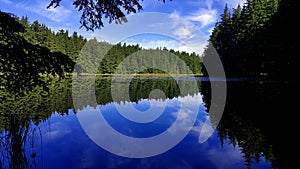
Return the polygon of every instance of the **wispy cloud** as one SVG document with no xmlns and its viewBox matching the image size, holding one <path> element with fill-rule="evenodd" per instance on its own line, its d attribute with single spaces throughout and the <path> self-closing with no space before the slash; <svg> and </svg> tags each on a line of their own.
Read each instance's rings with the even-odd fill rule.
<svg viewBox="0 0 300 169">
<path fill-rule="evenodd" d="M 242 5 L 244 4 L 246 0 L 208 0 L 202 1 L 204 0 L 197 0 L 199 1 L 195 1 L 189 2 L 189 4 L 194 6 L 198 6 L 198 9 L 189 13 L 188 15 L 182 17 L 190 21 L 200 23 L 199 29 L 200 28 L 201 29 L 205 28 L 207 33 L 211 34 L 213 25 L 213 23 L 216 23 L 218 19 L 222 12 L 222 8 L 224 8 L 226 3 L 230 9 L 235 8 L 239 5 L 238 4 Z"/>
<path fill-rule="evenodd" d="M 216 22 L 217 20 L 217 10 L 213 9 L 209 9 L 201 8 L 200 9 L 196 11 L 185 17 L 187 19 L 191 21 L 199 22 L 201 24 L 200 28 L 206 27 L 207 26 L 211 24 Z"/>
<path fill-rule="evenodd" d="M 51 124 L 51 130 L 49 130 L 50 128 L 46 127 L 41 129 L 46 131 L 42 131 L 44 132 L 43 140 L 46 141 L 54 140 L 62 138 L 69 134 L 73 133 L 72 132 L 69 127 L 69 126 L 65 124 L 67 123 L 59 122 L 56 121 Z M 50 124 L 50 121 L 49 122 Z"/>
<path fill-rule="evenodd" d="M 243 163 L 244 160 L 241 154 L 242 154 L 241 150 L 236 148 L 234 148 L 234 146 L 230 144 L 225 144 L 221 149 L 219 148 L 212 148 L 206 151 L 208 160 L 213 164 L 216 166 L 213 168 L 243 168 L 245 167 Z M 217 161 L 215 160 L 218 159 Z M 225 157 L 227 158 L 224 158 Z"/>
<path fill-rule="evenodd" d="M 101 41 L 107 41 L 111 43 L 125 42 L 128 44 L 139 44 L 145 48 L 168 47 L 166 48 L 182 51 L 195 52 L 201 55 L 207 43 L 208 37 L 204 34 L 192 23 L 181 17 L 175 10 L 171 15 L 162 13 L 141 13 L 134 15 L 130 15 L 127 17 L 128 23 L 121 25 L 116 25 L 112 24 L 105 27 L 96 34 L 97 39 Z"/>
<path fill-rule="evenodd" d="M 12 1 L 8 0 L 0 0 L 2 2 L 8 4 L 12 4 Z"/>
<path fill-rule="evenodd" d="M 56 8 L 52 8 L 48 9 L 46 8 L 49 2 L 47 1 L 41 0 L 43 1 L 35 1 L 25 2 L 21 2 L 16 5 L 19 8 L 21 8 L 27 11 L 29 11 L 37 14 L 47 18 L 53 21 L 58 22 L 62 22 L 68 19 L 71 14 L 71 10 L 67 9 L 62 5 L 59 6 L 61 7 Z"/>
<path fill-rule="evenodd" d="M 174 133 L 187 132 L 191 130 L 195 122 L 197 117 L 197 113 L 196 113 L 199 109 L 199 107 L 203 104 L 202 99 L 200 92 L 199 94 L 193 96 L 187 95 L 189 96 L 179 97 L 178 96 L 178 100 L 181 104 L 181 108 L 176 112 L 173 112 L 172 114 L 175 118 L 176 116 L 176 120 L 177 121 L 173 122 L 177 124 L 170 128 L 169 129 L 170 133 Z"/>
<path fill-rule="evenodd" d="M 173 22 L 172 23 L 174 24 L 172 24 L 175 29 L 174 28 L 173 35 L 174 35 L 180 39 L 190 39 L 195 36 L 193 34 L 194 27 L 193 25 L 186 22 L 183 22 L 182 18 L 180 18 L 180 14 L 175 11 L 172 14 L 171 12 L 170 18 Z"/>
<path fill-rule="evenodd" d="M 155 49 L 159 47 L 166 47 L 169 49 L 173 49 L 176 51 L 192 53 L 195 52 L 200 55 L 202 54 L 203 50 L 207 44 L 207 42 L 205 41 L 203 42 L 197 39 L 198 40 L 190 40 L 188 44 L 183 43 L 185 42 L 181 42 L 178 40 L 155 40 L 144 39 L 140 41 L 138 41 L 134 39 L 129 39 L 125 41 L 128 44 L 134 45 L 138 43 L 141 46 L 146 49 Z"/>
<path fill-rule="evenodd" d="M 188 13 L 188 14 L 181 16 L 180 15 L 177 11 L 175 11 L 170 15 L 174 17 L 174 18 L 179 17 L 177 18 L 182 18 L 189 21 L 196 22 L 200 23 L 200 28 L 203 28 L 217 21 L 217 17 L 218 13 L 217 9 L 214 9 L 213 6 L 215 1 L 213 0 L 208 0 L 204 1 L 203 0 L 199 1 L 194 1 L 188 3 L 199 8 L 195 10 Z"/>
<path fill-rule="evenodd" d="M 192 49 L 183 43 L 180 42 L 176 40 L 154 40 L 144 39 L 140 41 L 136 41 L 135 39 L 130 39 L 126 40 L 127 45 L 128 44 L 132 44 L 133 45 L 138 43 L 138 44 L 144 48 L 149 49 L 154 49 L 160 47 L 167 47 L 169 49 L 174 49 L 176 51 L 180 51 L 180 52 L 184 51 L 189 52 L 193 52 Z"/>
<path fill-rule="evenodd" d="M 206 46 L 207 41 L 205 34 L 202 34 L 201 32 L 193 23 L 189 22 L 192 19 L 188 19 L 187 16 L 179 16 L 181 15 L 177 11 L 173 11 L 169 17 L 172 21 L 170 25 L 172 31 L 172 35 L 178 39 L 179 40 L 186 43 L 187 44 L 181 43 L 181 45 L 175 47 L 174 49 L 180 51 L 195 52 L 201 55 L 203 52 L 204 47 Z"/>
<path fill-rule="evenodd" d="M 183 26 L 185 27 L 181 27 L 177 29 L 173 32 L 173 34 L 181 39 L 192 38 L 193 36 L 192 28 L 188 26 Z"/>
</svg>

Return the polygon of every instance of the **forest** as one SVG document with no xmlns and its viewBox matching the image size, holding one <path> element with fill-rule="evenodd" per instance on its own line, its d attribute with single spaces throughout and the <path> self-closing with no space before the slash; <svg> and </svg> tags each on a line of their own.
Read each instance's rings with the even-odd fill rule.
<svg viewBox="0 0 300 169">
<path fill-rule="evenodd" d="M 272 168 L 290 168 L 291 155 L 289 151 L 295 149 L 296 145 L 292 143 L 294 135 L 287 135 L 286 131 L 297 133 L 292 131 L 295 127 L 292 119 L 297 119 L 295 111 L 298 104 L 297 95 L 296 74 L 298 65 L 297 58 L 296 42 L 299 35 L 297 20 L 296 9 L 300 9 L 298 0 L 248 0 L 244 3 L 231 10 L 226 4 L 220 19 L 215 25 L 204 53 L 201 57 L 194 53 L 181 52 L 162 47 L 155 49 L 144 49 L 137 44 L 131 45 L 123 43 L 111 44 L 93 39 L 88 40 L 77 33 L 66 30 L 55 32 L 39 21 L 30 22 L 28 17 L 19 17 L 10 13 L 0 12 L 0 131 L 5 134 L 12 133 L 0 139 L 1 154 L 6 153 L 11 158 L 12 168 L 28 168 L 30 160 L 36 160 L 37 151 L 26 153 L 25 147 L 31 140 L 26 138 L 30 136 L 33 124 L 37 125 L 46 121 L 55 112 L 62 116 L 68 115 L 70 109 L 76 110 L 85 108 L 92 100 L 82 99 L 82 104 L 75 108 L 73 104 L 72 92 L 78 92 L 86 90 L 71 90 L 72 83 L 69 77 L 75 71 L 77 77 L 89 72 L 89 67 L 80 67 L 78 60 L 84 47 L 89 53 L 87 43 L 92 44 L 97 53 L 104 46 L 109 48 L 95 72 L 104 76 L 114 74 L 118 66 L 124 59 L 133 54 L 141 54 L 154 53 L 158 56 L 175 55 L 182 59 L 189 67 L 194 75 L 208 76 L 203 63 L 209 60 L 212 53 L 217 52 L 223 64 L 227 79 L 233 77 L 249 79 L 240 83 L 233 81 L 227 81 L 227 91 L 226 104 L 223 116 L 220 122 L 216 121 L 212 112 L 209 117 L 216 127 L 222 146 L 226 146 L 228 142 L 240 150 L 246 167 L 251 169 L 254 159 L 258 164 L 264 157 L 267 162 L 271 162 Z M 199 89 L 197 91 L 189 90 L 191 93 L 182 93 L 175 79 L 158 77 L 141 79 L 137 78 L 130 83 L 130 100 L 121 99 L 124 94 L 120 92 L 120 98 L 113 100 L 111 90 L 111 79 L 102 77 L 92 84 L 76 85 L 82 88 L 94 87 L 96 92 L 92 91 L 96 96 L 97 105 L 89 106 L 106 105 L 113 102 L 138 102 L 149 97 L 149 93 L 155 89 L 160 89 L 166 93 L 166 98 L 151 98 L 159 100 L 197 94 L 200 89 L 208 113 L 210 107 L 219 106 L 211 102 L 211 82 L 197 81 Z M 139 68 L 145 63 L 141 60 L 129 60 L 130 65 L 125 65 L 126 69 L 121 70 L 122 74 L 135 73 L 160 75 L 167 72 L 157 69 L 149 69 L 139 72 Z M 173 63 L 171 59 L 164 64 L 168 68 L 174 68 L 183 74 L 187 73 L 186 69 Z M 100 28 L 101 25 L 82 25 L 88 29 Z M 190 81 L 181 81 L 187 89 L 191 89 Z M 86 64 L 93 65 L 93 61 L 81 60 Z M 92 93 L 78 93 L 85 98 Z M 0 158 L 0 169 L 5 161 Z M 123 89 L 121 83 L 116 87 Z M 53 0 L 53 2 L 60 2 L 60 0 Z"/>
<path fill-rule="evenodd" d="M 204 53 L 204 63 L 208 58 L 214 48 L 216 50 L 223 64 L 225 71 L 227 77 L 242 77 L 259 78 L 266 77 L 274 79 L 293 79 L 298 63 L 296 60 L 296 55 L 298 52 L 296 50 L 296 38 L 299 33 L 296 29 L 295 23 L 296 17 L 296 9 L 299 9 L 299 4 L 297 1 L 289 0 L 247 0 L 246 3 L 232 10 L 226 5 L 220 21 L 217 22 L 209 39 L 210 45 L 208 45 Z"/>
<path fill-rule="evenodd" d="M 297 26 L 293 26 L 296 14 L 297 4 L 293 1 L 287 0 L 283 1 L 271 0 L 249 0 L 245 3 L 240 5 L 234 9 L 230 9 L 226 6 L 219 22 L 216 23 L 209 40 L 210 44 L 207 47 L 202 57 L 194 53 L 181 52 L 166 48 L 148 49 L 144 49 L 138 45 L 126 45 L 126 43 L 110 44 L 106 42 L 99 42 L 95 39 L 90 39 L 91 43 L 98 45 L 110 46 L 110 50 L 105 55 L 98 68 L 97 73 L 102 74 L 113 74 L 118 65 L 128 56 L 140 50 L 166 51 L 180 57 L 189 67 L 195 75 L 202 75 L 207 76 L 205 66 L 202 66 L 202 60 L 208 60 L 212 50 L 216 50 L 223 64 L 225 71 L 227 77 L 248 77 L 255 78 L 260 77 L 292 79 L 297 66 L 296 57 L 296 42 L 295 38 L 298 31 L 294 30 Z M 74 67 L 81 50 L 88 41 L 76 32 L 71 33 L 67 30 L 61 30 L 54 32 L 44 24 L 34 21 L 32 24 L 27 17 L 18 17 L 13 14 L 9 13 L 0 12 L 0 75 L 1 87 L 9 86 L 15 90 L 19 91 L 33 84 L 38 84 L 43 83 L 44 76 L 56 76 L 63 77 L 69 73 L 73 72 Z M 149 69 L 140 72 L 135 72 L 140 65 L 132 60 L 129 72 L 134 73 L 165 73 L 159 70 Z M 78 73 L 83 73 L 87 71 L 77 67 L 74 70 Z M 179 67 L 179 73 L 184 74 L 187 71 Z M 172 65 L 171 58 L 169 62 L 164 64 Z"/>
<path fill-rule="evenodd" d="M 290 143 L 290 139 L 283 137 L 278 138 L 278 131 L 286 131 L 293 128 L 292 117 L 287 121 L 283 120 L 283 114 L 289 114 L 290 115 L 298 109 L 296 100 L 298 88 L 296 71 L 299 66 L 298 58 L 299 54 L 297 50 L 297 37 L 299 37 L 299 32 L 295 22 L 298 20 L 296 10 L 299 9 L 299 1 L 293 0 L 247 0 L 245 4 L 240 5 L 234 9 L 230 9 L 226 5 L 222 14 L 220 21 L 216 23 L 209 40 L 210 43 L 205 50 L 203 57 L 203 63 L 208 62 L 211 54 L 216 50 L 222 62 L 227 78 L 233 77 L 249 79 L 241 83 L 231 82 L 227 82 L 227 102 L 222 119 L 218 126 L 220 138 L 224 140 L 229 139 L 231 143 L 240 145 L 245 158 L 245 164 L 250 168 L 251 158 L 260 161 L 259 156 L 262 153 L 267 159 L 271 161 L 273 168 L 289 168 L 291 156 L 287 156 L 287 151 L 295 145 Z M 205 102 L 209 105 L 217 106 L 210 102 L 209 92 L 210 85 L 202 83 L 202 92 L 204 96 L 209 98 L 204 98 Z M 270 145 L 272 145 L 273 156 L 270 153 Z M 208 75 L 205 69 L 203 69 L 204 75 Z M 265 136 L 261 137 L 261 131 Z M 260 131 L 252 127 L 257 127 Z"/>
<path fill-rule="evenodd" d="M 72 73 L 76 62 L 81 50 L 87 42 L 94 44 L 96 46 L 108 46 L 110 49 L 105 55 L 100 64 L 97 73 L 100 74 L 113 74 L 118 65 L 128 56 L 139 51 L 144 51 L 144 53 L 151 51 L 157 52 L 161 51 L 168 52 L 177 56 L 187 64 L 194 74 L 201 75 L 201 58 L 195 53 L 191 53 L 175 51 L 172 49 L 163 48 L 151 49 L 144 49 L 137 44 L 135 45 L 126 45 L 126 43 L 110 44 L 106 42 L 98 42 L 95 38 L 88 40 L 76 32 L 71 33 L 67 30 L 59 30 L 58 32 L 54 32 L 44 24 L 34 21 L 33 23 L 29 23 L 28 17 L 18 17 L 13 14 L 1 12 L 0 22 L 0 76 L 1 86 L 12 88 L 13 90 L 20 91 L 28 87 L 37 84 L 43 83 L 45 77 L 64 77 L 68 74 Z M 132 61 L 130 65 L 130 73 L 165 73 L 155 69 L 148 69 L 141 72 L 134 71 L 140 66 L 139 63 Z M 83 73 L 87 71 L 77 67 L 75 70 L 78 73 Z M 169 63 L 163 63 L 165 64 L 172 65 L 172 57 L 170 57 Z M 185 71 L 178 68 L 180 74 L 184 73 Z M 89 63 L 92 61 L 86 61 Z M 125 73 L 129 72 L 121 72 Z"/>
</svg>

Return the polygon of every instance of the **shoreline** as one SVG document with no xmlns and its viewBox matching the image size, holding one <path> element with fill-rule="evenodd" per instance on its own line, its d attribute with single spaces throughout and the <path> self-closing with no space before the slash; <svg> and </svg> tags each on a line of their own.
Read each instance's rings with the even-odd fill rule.
<svg viewBox="0 0 300 169">
<path fill-rule="evenodd" d="M 160 73 L 152 74 L 147 74 L 149 73 L 145 74 L 93 74 L 83 73 L 78 76 L 88 76 L 105 77 L 133 77 L 131 76 L 136 77 L 174 77 L 172 76 L 179 77 L 191 76 L 198 77 L 203 77 L 203 74 L 158 74 Z M 76 73 L 72 73 L 70 74 L 66 74 L 66 76 L 77 76 L 77 74 Z"/>
</svg>

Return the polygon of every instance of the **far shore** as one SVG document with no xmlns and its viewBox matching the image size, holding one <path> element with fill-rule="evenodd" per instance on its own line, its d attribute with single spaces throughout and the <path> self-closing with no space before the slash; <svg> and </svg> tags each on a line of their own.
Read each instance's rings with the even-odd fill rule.
<svg viewBox="0 0 300 169">
<path fill-rule="evenodd" d="M 176 77 L 193 76 L 201 77 L 204 75 L 202 74 L 174 74 L 158 73 L 151 73 L 135 74 L 95 74 L 85 73 L 81 73 L 79 76 L 90 76 L 105 77 L 133 77 L 131 76 L 138 77 L 171 77 Z M 78 76 L 76 73 L 72 73 L 70 74 L 65 74 L 68 76 Z"/>
</svg>

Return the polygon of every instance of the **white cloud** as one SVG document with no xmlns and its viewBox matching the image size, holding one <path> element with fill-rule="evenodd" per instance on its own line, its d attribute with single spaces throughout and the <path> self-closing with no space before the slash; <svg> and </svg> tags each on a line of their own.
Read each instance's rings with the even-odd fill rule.
<svg viewBox="0 0 300 169">
<path fill-rule="evenodd" d="M 194 52 L 191 48 L 184 44 L 176 40 L 153 40 L 143 39 L 144 40 L 140 41 L 139 42 L 134 40 L 130 40 L 126 41 L 126 44 L 129 44 L 134 45 L 138 43 L 141 46 L 146 49 L 155 49 L 159 47 L 167 47 L 169 49 L 174 49 L 176 51 L 181 51 L 179 52 L 185 51 L 190 53 Z"/>
<path fill-rule="evenodd" d="M 202 1 L 204 0 L 197 0 L 199 1 L 194 1 L 189 3 L 194 6 L 198 6 L 198 10 L 191 12 L 190 13 L 190 14 L 184 17 L 186 19 L 190 21 L 196 22 L 200 23 L 200 28 L 203 28 L 211 24 L 216 22 L 218 17 L 218 10 L 213 8 L 215 1 L 220 1 L 218 0 L 208 0 Z"/>
<path fill-rule="evenodd" d="M 181 18 L 179 13 L 175 10 L 175 11 L 171 13 L 169 18 L 171 19 L 172 23 L 171 28 L 173 28 L 173 35 L 180 39 L 189 39 L 193 37 L 194 37 L 193 30 L 194 32 L 194 26 L 183 20 L 183 18 Z"/>
<path fill-rule="evenodd" d="M 219 15 L 224 11 L 222 10 L 227 2 L 229 9 L 236 8 L 239 3 L 242 6 L 245 2 L 247 0 L 208 0 L 202 1 L 204 0 L 199 0 L 197 1 L 189 2 L 191 5 L 200 7 L 198 9 L 198 10 L 192 12 L 188 15 L 184 17 L 186 19 L 190 21 L 197 22 L 201 23 L 200 24 L 200 29 L 204 28 L 210 25 L 210 26 L 214 26 L 212 24 L 217 22 Z M 209 28 L 205 31 L 208 32 L 210 35 L 212 31 L 212 28 Z M 218 9 L 215 7 L 217 6 L 221 6 L 221 7 L 218 12 Z"/>
<path fill-rule="evenodd" d="M 13 2 L 9 0 L 0 0 L 2 2 L 7 4 L 11 4 Z"/>
<path fill-rule="evenodd" d="M 243 168 L 245 167 L 243 163 L 244 160 L 240 149 L 237 149 L 232 146 L 233 145 L 227 144 L 221 149 L 213 148 L 207 151 L 208 162 L 209 161 L 216 166 L 213 168 Z M 225 157 L 227 158 L 224 158 Z M 219 160 L 216 160 L 217 159 Z"/>
<path fill-rule="evenodd" d="M 201 32 L 194 24 L 190 22 L 193 16 L 188 16 L 182 17 L 175 9 L 175 11 L 171 13 L 170 18 L 172 22 L 171 21 L 170 27 L 172 31 L 172 35 L 178 39 L 179 40 L 189 45 L 182 44 L 180 46 L 176 46 L 176 48 L 172 48 L 180 51 L 186 51 L 190 53 L 195 52 L 201 55 L 203 52 L 203 50 L 206 45 L 207 41 L 207 37 L 203 34 L 201 34 Z"/>
<path fill-rule="evenodd" d="M 51 124 L 51 127 L 49 128 L 45 128 L 44 131 L 45 129 L 44 134 L 45 132 L 44 137 L 43 135 L 45 141 L 53 140 L 57 139 L 62 138 L 71 133 L 71 131 L 69 127 L 63 123 L 61 122 L 54 122 L 55 123 Z M 48 129 L 52 128 L 51 129 L 51 130 Z"/>
<path fill-rule="evenodd" d="M 203 33 L 192 23 L 182 17 L 180 17 L 178 12 L 174 11 L 171 15 L 160 13 L 139 13 L 135 15 L 130 15 L 127 17 L 128 23 L 121 25 L 116 25 L 112 24 L 106 26 L 102 29 L 95 35 L 98 40 L 103 40 L 107 41 L 111 43 L 126 42 L 126 44 L 141 44 L 139 45 L 145 48 L 167 47 L 168 49 L 172 49 L 181 51 L 185 50 L 188 52 L 195 52 L 201 55 L 207 43 L 208 37 Z"/>
<path fill-rule="evenodd" d="M 205 3 L 205 5 L 209 8 L 207 9 L 212 9 L 213 1 L 215 0 L 206 0 Z"/>
<path fill-rule="evenodd" d="M 68 19 L 71 14 L 71 10 L 66 9 L 63 5 L 58 6 L 60 7 L 54 8 L 53 7 L 49 9 L 46 8 L 49 2 L 42 0 L 44 1 L 24 2 L 18 3 L 16 6 L 18 7 L 34 13 L 38 14 L 51 20 L 57 22 L 62 22 Z"/>
<path fill-rule="evenodd" d="M 191 15 L 184 17 L 187 19 L 191 21 L 199 22 L 201 24 L 200 28 L 206 27 L 207 26 L 211 24 L 216 22 L 217 20 L 217 10 L 213 9 L 210 9 L 200 8 L 198 11 L 191 13 Z"/>
<path fill-rule="evenodd" d="M 200 93 L 196 94 L 198 95 L 190 96 L 190 95 L 182 97 L 178 97 L 178 101 L 181 102 L 181 106 L 179 110 L 177 112 L 173 112 L 172 114 L 175 118 L 176 116 L 176 122 L 175 122 L 177 125 L 170 128 L 169 129 L 170 132 L 173 133 L 179 132 L 190 131 L 192 128 L 196 120 L 197 116 L 197 112 L 202 104 L 202 97 Z"/>
<path fill-rule="evenodd" d="M 183 26 L 185 27 L 181 27 L 177 29 L 173 32 L 173 34 L 181 39 L 191 38 L 193 37 L 192 30 L 193 30 L 192 28 L 188 26 Z"/>
<path fill-rule="evenodd" d="M 181 18 L 180 13 L 179 13 L 175 10 L 170 14 L 169 18 L 171 19 L 172 23 L 171 27 L 177 27 L 177 26 L 182 24 L 183 23 Z"/>
<path fill-rule="evenodd" d="M 40 10 L 43 12 L 43 16 L 47 17 L 47 18 L 57 22 L 61 22 L 65 20 L 71 15 L 71 11 L 67 9 L 66 9 L 62 6 L 58 7 L 60 8 L 55 8 L 45 9 L 41 8 Z"/>
<path fill-rule="evenodd" d="M 184 45 L 185 46 L 179 46 L 176 50 L 180 51 L 181 52 L 185 51 L 186 52 L 191 53 L 195 51 L 190 50 L 192 49 L 188 47 Z"/>
<path fill-rule="evenodd" d="M 190 44 L 185 44 L 185 43 L 178 40 L 153 40 L 145 39 L 138 41 L 134 39 L 129 39 L 123 42 L 126 42 L 126 44 L 134 45 L 138 44 L 142 47 L 146 49 L 154 49 L 158 48 L 165 47 L 168 49 L 173 49 L 176 51 L 192 53 L 194 52 L 200 55 L 204 52 L 203 51 L 207 44 L 207 42 L 205 39 L 203 42 L 198 39 L 194 37 L 194 38 L 187 41 L 189 41 L 188 43 Z"/>
<path fill-rule="evenodd" d="M 67 22 L 63 25 L 67 26 L 71 26 L 72 24 L 69 22 Z"/>
</svg>

